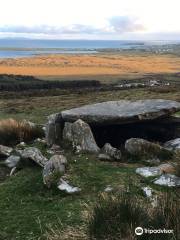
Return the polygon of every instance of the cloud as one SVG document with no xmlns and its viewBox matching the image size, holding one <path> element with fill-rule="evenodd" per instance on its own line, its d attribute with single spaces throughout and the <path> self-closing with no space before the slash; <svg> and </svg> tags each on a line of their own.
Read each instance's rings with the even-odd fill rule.
<svg viewBox="0 0 180 240">
<path fill-rule="evenodd" d="M 140 31 L 144 30 L 144 28 L 142 24 L 138 22 L 138 19 L 128 16 L 116 16 L 109 19 L 107 19 L 106 24 L 102 27 L 98 27 L 89 25 L 79 24 L 74 24 L 63 26 L 57 26 L 41 25 L 31 26 L 17 25 L 19 26 L 12 25 L 4 26 L 0 26 L 0 33 L 30 34 L 35 34 L 56 35 L 71 34 L 69 35 L 83 34 L 96 35 L 111 34 Z"/>
<path fill-rule="evenodd" d="M 142 23 L 140 23 L 138 19 L 136 17 L 128 16 L 115 16 L 109 19 L 109 24 L 112 30 L 117 33 L 130 32 L 142 31 L 146 29 L 145 28 Z"/>
</svg>

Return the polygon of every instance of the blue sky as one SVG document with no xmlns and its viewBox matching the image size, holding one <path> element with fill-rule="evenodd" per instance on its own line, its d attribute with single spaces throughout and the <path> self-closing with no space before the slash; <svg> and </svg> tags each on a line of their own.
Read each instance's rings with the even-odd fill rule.
<svg viewBox="0 0 180 240">
<path fill-rule="evenodd" d="M 180 40 L 180 16 L 179 12 L 180 6 L 180 0 L 0 0 L 1 11 L 0 18 L 0 37 L 24 37 L 35 38 L 58 39 L 123 39 L 162 40 Z"/>
</svg>

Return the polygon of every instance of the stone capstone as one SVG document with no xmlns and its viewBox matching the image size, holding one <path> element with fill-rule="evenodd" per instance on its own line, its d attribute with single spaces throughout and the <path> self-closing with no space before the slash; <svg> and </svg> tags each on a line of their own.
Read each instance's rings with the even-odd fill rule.
<svg viewBox="0 0 180 240">
<path fill-rule="evenodd" d="M 104 102 L 95 104 L 87 105 L 81 107 L 68 110 L 61 112 L 61 116 L 64 122 L 73 122 L 79 119 L 81 119 L 86 122 L 90 124 L 116 124 L 129 123 L 146 120 L 151 120 L 170 115 L 180 110 L 180 103 L 174 101 L 158 99 L 153 99 L 149 100 L 142 100 L 131 102 L 133 101 L 124 101 L 126 100 Z"/>
</svg>

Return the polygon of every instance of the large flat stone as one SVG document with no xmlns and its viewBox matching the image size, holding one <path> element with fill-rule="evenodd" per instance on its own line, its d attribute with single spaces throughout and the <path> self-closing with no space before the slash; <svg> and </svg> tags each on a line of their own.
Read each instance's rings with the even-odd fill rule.
<svg viewBox="0 0 180 240">
<path fill-rule="evenodd" d="M 120 124 L 129 123 L 147 120 L 152 120 L 168 116 L 180 110 L 180 103 L 175 101 L 166 100 L 158 99 L 154 99 L 150 100 L 141 100 L 132 102 L 123 100 L 119 101 L 112 101 L 94 104 L 68 110 L 61 112 L 61 117 L 64 122 L 73 122 L 79 119 L 91 124 L 103 125 L 114 124 Z"/>
</svg>

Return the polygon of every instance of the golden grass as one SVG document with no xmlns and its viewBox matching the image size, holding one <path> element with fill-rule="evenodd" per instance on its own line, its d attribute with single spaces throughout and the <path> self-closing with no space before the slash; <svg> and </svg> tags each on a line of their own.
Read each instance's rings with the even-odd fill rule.
<svg viewBox="0 0 180 240">
<path fill-rule="evenodd" d="M 8 59 L 4 59 L 0 61 L 0 73 L 13 74 L 27 75 L 44 76 L 83 76 L 88 75 L 92 76 L 105 75 L 119 75 L 130 74 L 135 75 L 149 73 L 169 73 L 178 72 L 180 64 L 180 59 L 177 57 L 169 55 L 164 55 L 146 54 L 142 55 L 138 54 L 124 54 L 120 53 L 112 54 L 113 53 L 106 54 L 100 54 L 86 55 L 56 55 L 38 56 L 30 58 Z"/>
<path fill-rule="evenodd" d="M 9 145 L 24 141 L 29 141 L 37 137 L 42 135 L 41 131 L 36 126 L 25 120 L 19 121 L 18 121 L 11 118 L 9 119 L 1 120 L 0 123 L 0 143 Z"/>
</svg>

